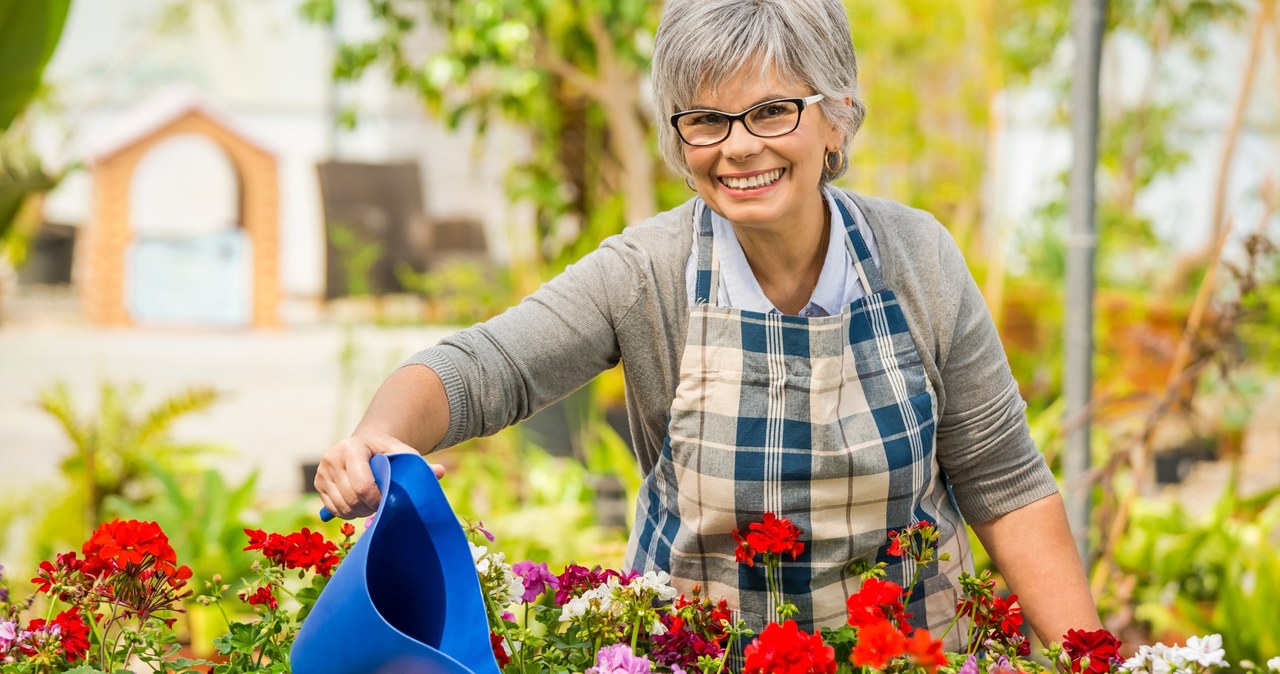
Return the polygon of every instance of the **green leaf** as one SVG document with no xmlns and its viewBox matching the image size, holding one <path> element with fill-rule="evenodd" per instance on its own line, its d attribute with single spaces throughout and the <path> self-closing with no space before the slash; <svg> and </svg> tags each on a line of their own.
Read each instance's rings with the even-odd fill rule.
<svg viewBox="0 0 1280 674">
<path fill-rule="evenodd" d="M 71 0 L 0 0 L 0 63 L 4 64 L 5 77 L 0 80 L 0 131 L 6 130 L 38 90 L 44 68 L 53 54 L 63 29 Z"/>
</svg>

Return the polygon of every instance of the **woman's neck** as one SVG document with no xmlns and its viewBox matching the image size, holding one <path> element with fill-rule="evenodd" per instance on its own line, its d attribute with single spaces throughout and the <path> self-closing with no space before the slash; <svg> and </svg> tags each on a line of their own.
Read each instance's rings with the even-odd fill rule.
<svg viewBox="0 0 1280 674">
<path fill-rule="evenodd" d="M 830 223 L 825 197 L 820 190 L 804 205 L 795 222 L 782 223 L 782 228 L 767 229 L 734 227 L 739 242 L 756 279 L 767 298 L 784 314 L 796 314 L 808 304 L 821 273 L 829 241 Z"/>
</svg>

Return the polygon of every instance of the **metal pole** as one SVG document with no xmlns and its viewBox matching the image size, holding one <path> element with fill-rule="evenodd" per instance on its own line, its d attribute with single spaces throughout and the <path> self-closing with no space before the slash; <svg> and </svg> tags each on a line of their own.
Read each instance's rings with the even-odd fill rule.
<svg viewBox="0 0 1280 674">
<path fill-rule="evenodd" d="M 1066 418 L 1076 421 L 1069 430 L 1064 457 L 1065 499 L 1070 524 L 1082 558 L 1087 559 L 1091 490 L 1086 478 L 1090 465 L 1090 420 L 1087 411 L 1091 398 L 1092 386 L 1094 267 L 1096 243 L 1095 206 L 1095 172 L 1097 157 L 1100 59 L 1108 0 L 1073 0 L 1073 34 L 1076 54 L 1071 99 L 1073 148 L 1069 192 L 1070 231 L 1067 240 L 1066 360 L 1065 369 Z"/>
</svg>

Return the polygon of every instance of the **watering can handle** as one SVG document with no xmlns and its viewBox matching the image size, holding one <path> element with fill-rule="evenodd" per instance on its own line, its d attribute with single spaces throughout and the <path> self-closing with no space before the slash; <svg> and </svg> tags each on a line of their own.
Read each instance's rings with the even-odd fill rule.
<svg viewBox="0 0 1280 674">
<path fill-rule="evenodd" d="M 379 463 L 389 463 L 387 456 L 382 454 L 376 454 L 370 458 L 370 466 L 380 492 L 385 491 L 386 487 L 385 481 L 389 479 L 389 471 L 385 469 L 379 470 Z M 322 507 L 319 511 L 319 516 L 322 522 L 328 522 L 336 517 L 327 507 Z"/>
</svg>

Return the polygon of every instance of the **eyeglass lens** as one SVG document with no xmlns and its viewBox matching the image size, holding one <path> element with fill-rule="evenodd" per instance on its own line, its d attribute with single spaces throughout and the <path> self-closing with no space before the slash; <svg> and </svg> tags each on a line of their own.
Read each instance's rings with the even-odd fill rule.
<svg viewBox="0 0 1280 674">
<path fill-rule="evenodd" d="M 771 101 L 747 110 L 742 120 L 748 131 L 755 135 L 763 137 L 773 137 L 788 134 L 798 126 L 800 115 L 800 107 L 793 101 Z M 720 142 L 728 137 L 733 116 L 715 111 L 696 111 L 678 118 L 678 131 L 685 142 L 694 145 L 710 145 Z"/>
</svg>

